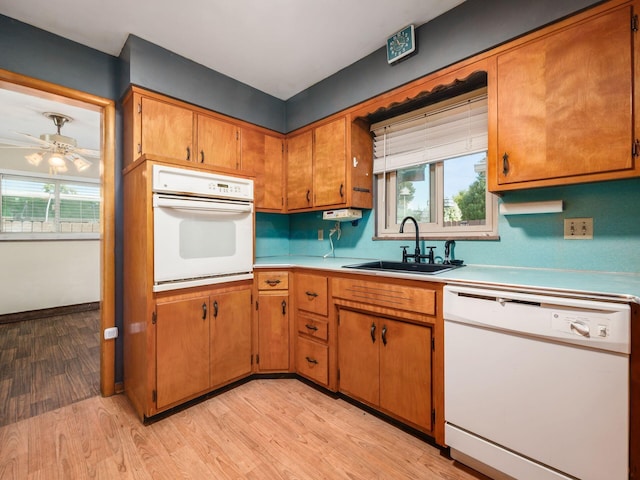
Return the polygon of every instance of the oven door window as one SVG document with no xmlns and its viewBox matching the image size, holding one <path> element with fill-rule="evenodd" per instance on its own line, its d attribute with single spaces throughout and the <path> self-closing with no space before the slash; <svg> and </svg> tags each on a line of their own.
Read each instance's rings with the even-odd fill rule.
<svg viewBox="0 0 640 480">
<path fill-rule="evenodd" d="M 182 259 L 202 259 L 218 257 L 228 257 L 236 254 L 237 250 L 237 219 L 221 218 L 213 221 L 199 217 L 180 219 L 179 226 L 179 254 Z"/>
</svg>

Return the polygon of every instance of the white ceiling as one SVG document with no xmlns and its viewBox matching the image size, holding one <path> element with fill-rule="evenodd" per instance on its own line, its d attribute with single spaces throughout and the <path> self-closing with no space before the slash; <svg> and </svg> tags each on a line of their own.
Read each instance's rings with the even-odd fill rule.
<svg viewBox="0 0 640 480">
<path fill-rule="evenodd" d="M 0 0 L 0 13 L 117 57 L 130 33 L 276 97 L 285 100 L 384 46 L 387 37 L 409 24 L 421 25 L 459 4 L 465 0 L 186 0 L 178 1 L 156 0 Z"/>
</svg>

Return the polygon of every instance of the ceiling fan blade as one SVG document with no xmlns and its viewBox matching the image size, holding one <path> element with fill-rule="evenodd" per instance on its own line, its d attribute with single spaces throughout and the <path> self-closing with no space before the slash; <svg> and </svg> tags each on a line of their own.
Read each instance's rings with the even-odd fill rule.
<svg viewBox="0 0 640 480">
<path fill-rule="evenodd" d="M 98 158 L 102 155 L 101 154 L 100 151 L 96 150 L 89 149 L 83 148 L 76 148 L 73 150 L 75 154 L 76 153 L 91 157 Z"/>
<path fill-rule="evenodd" d="M 49 142 L 29 134 L 20 132 L 15 132 L 15 133 L 26 137 L 32 141 L 33 141 L 37 143 L 46 148 L 51 148 L 53 145 Z"/>
</svg>

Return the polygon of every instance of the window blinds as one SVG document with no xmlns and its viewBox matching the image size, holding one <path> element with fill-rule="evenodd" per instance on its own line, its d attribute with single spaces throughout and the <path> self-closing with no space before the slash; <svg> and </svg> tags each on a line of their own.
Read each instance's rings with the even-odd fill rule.
<svg viewBox="0 0 640 480">
<path fill-rule="evenodd" d="M 485 92 L 480 95 L 476 93 L 471 98 L 439 108 L 432 106 L 372 125 L 371 129 L 374 134 L 374 174 L 382 173 L 427 163 L 431 163 L 451 158 L 487 150 L 487 97 Z"/>
</svg>

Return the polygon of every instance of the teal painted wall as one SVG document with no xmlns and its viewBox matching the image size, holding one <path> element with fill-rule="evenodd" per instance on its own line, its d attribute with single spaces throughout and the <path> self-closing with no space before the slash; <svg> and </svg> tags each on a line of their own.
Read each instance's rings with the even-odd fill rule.
<svg viewBox="0 0 640 480">
<path fill-rule="evenodd" d="M 499 216 L 499 241 L 456 241 L 455 256 L 469 264 L 627 272 L 640 272 L 640 179 L 558 187 L 506 193 L 500 201 L 519 202 L 553 200 L 564 200 L 564 212 L 555 214 Z M 288 239 L 281 235 L 278 239 L 262 229 L 266 226 L 259 221 L 257 227 L 257 252 L 262 255 L 280 255 L 288 253 L 292 255 L 324 255 L 330 251 L 328 236 L 334 222 L 322 221 L 321 212 L 288 215 L 289 230 Z M 374 225 L 373 211 L 365 211 L 363 218 L 355 228 L 349 221 L 341 224 L 342 238 L 334 242 L 336 257 L 400 259 L 401 252 L 400 245 L 413 243 L 409 241 L 373 241 Z M 592 217 L 594 221 L 594 239 L 581 241 L 563 240 L 563 218 Z M 421 246 L 436 245 L 436 255 L 443 255 L 443 241 L 421 241 Z M 317 231 L 324 228 L 324 241 L 317 241 Z M 286 225 L 283 219 L 277 227 Z"/>
</svg>

